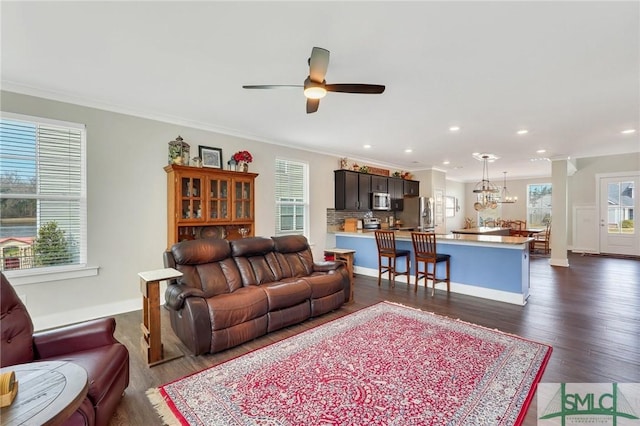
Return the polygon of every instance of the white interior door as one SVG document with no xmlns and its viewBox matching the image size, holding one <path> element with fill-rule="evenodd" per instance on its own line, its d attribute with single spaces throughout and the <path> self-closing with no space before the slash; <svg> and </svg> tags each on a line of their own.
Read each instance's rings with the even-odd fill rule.
<svg viewBox="0 0 640 426">
<path fill-rule="evenodd" d="M 627 176 L 600 177 L 599 191 L 600 209 L 600 252 L 605 253 L 629 255 L 640 255 L 640 236 L 638 219 L 636 215 L 639 201 L 636 192 L 640 185 L 640 174 L 631 173 Z"/>
</svg>

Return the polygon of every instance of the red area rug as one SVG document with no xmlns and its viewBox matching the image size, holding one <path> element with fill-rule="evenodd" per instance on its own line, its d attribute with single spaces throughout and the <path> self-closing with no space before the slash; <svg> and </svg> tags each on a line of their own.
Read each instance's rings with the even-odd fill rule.
<svg viewBox="0 0 640 426">
<path fill-rule="evenodd" d="M 521 423 L 551 353 L 551 347 L 508 334 L 399 305 L 383 302 L 221 364 L 148 391 L 148 396 L 166 423 L 198 425 L 511 425 Z"/>
</svg>

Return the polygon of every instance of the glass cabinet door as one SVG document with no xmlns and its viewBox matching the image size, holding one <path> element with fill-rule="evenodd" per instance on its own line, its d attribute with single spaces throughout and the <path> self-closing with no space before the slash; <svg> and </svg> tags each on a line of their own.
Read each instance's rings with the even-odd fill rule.
<svg viewBox="0 0 640 426">
<path fill-rule="evenodd" d="M 214 220 L 229 220 L 229 181 L 225 179 L 209 179 L 209 186 L 210 190 L 209 199 L 209 219 Z"/>
<path fill-rule="evenodd" d="M 184 220 L 196 220 L 201 219 L 203 214 L 202 209 L 203 208 L 202 201 L 202 179 L 198 177 L 184 176 L 181 178 L 180 193 L 181 206 L 180 217 Z"/>
<path fill-rule="evenodd" d="M 247 181 L 235 181 L 234 208 L 234 219 L 252 219 L 252 199 L 251 182 Z"/>
</svg>

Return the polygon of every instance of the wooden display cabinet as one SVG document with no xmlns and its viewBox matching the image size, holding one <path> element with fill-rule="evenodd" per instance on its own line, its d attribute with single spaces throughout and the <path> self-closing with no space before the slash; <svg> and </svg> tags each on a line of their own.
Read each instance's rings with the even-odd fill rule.
<svg viewBox="0 0 640 426">
<path fill-rule="evenodd" d="M 255 179 L 259 174 L 230 171 L 219 169 L 199 168 L 172 164 L 163 168 L 167 173 L 168 248 L 180 241 L 204 237 L 217 237 L 231 240 L 241 238 L 241 229 L 245 229 L 245 236 L 253 236 L 255 220 L 254 209 L 254 195 Z"/>
</svg>

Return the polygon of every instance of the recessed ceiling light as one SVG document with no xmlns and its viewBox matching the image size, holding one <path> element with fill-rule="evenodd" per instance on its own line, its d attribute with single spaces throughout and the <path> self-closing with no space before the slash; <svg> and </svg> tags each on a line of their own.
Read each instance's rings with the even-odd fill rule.
<svg viewBox="0 0 640 426">
<path fill-rule="evenodd" d="M 363 145 L 363 148 L 366 149 L 370 149 L 371 147 L 371 145 L 370 144 L 367 144 Z"/>
<path fill-rule="evenodd" d="M 520 129 L 522 130 L 518 130 L 517 133 L 519 135 L 523 135 L 528 133 L 528 130 L 524 129 Z"/>
<path fill-rule="evenodd" d="M 449 131 L 454 132 L 456 132 L 460 130 L 460 127 L 458 126 L 451 126 L 449 129 Z"/>
<path fill-rule="evenodd" d="M 632 134 L 636 132 L 636 129 L 627 129 L 620 132 L 623 134 Z"/>
<path fill-rule="evenodd" d="M 476 157 L 480 156 L 480 153 L 476 152 L 475 152 L 471 154 L 473 155 L 472 156 L 477 159 L 479 159 Z"/>
<path fill-rule="evenodd" d="M 546 150 L 544 149 L 540 149 L 536 151 L 537 153 L 541 154 L 546 152 Z"/>
<path fill-rule="evenodd" d="M 407 153 L 412 153 L 413 150 L 409 148 L 407 150 L 406 148 L 404 152 Z"/>
<path fill-rule="evenodd" d="M 443 161 L 443 165 L 449 165 L 450 163 L 450 161 Z"/>
</svg>

